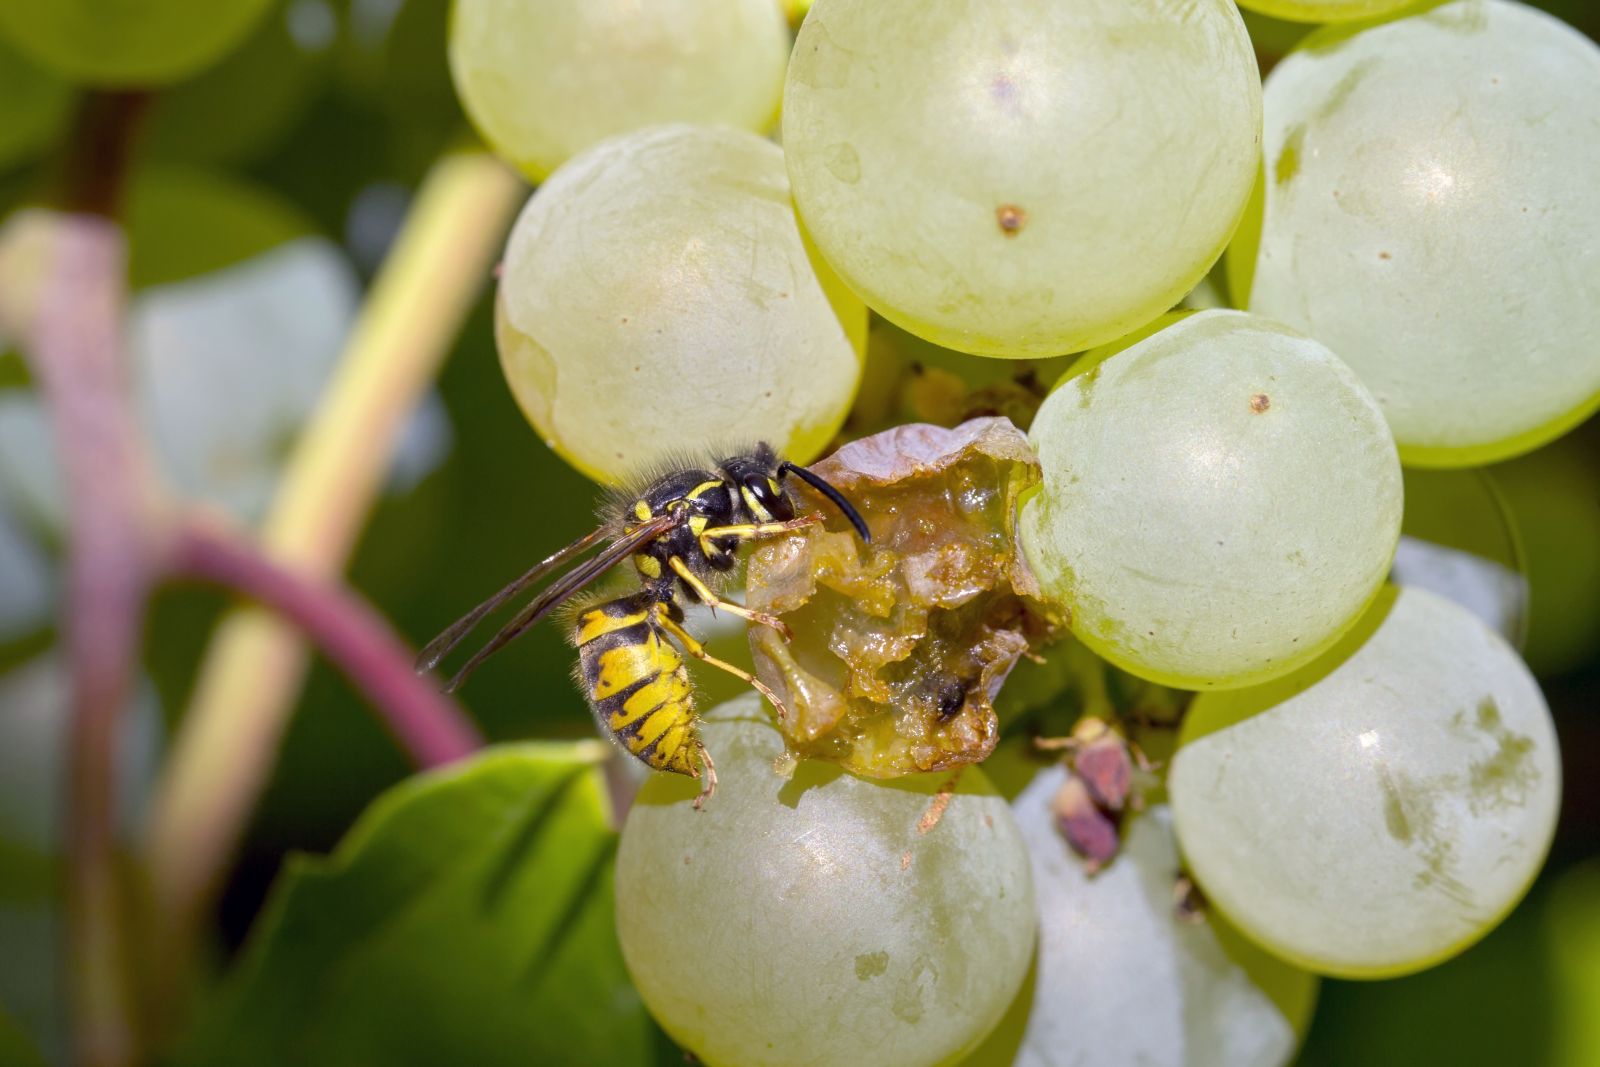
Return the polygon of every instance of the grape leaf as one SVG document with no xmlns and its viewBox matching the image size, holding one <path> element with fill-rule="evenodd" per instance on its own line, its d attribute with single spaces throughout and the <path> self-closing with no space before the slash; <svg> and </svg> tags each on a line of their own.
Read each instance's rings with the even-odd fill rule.
<svg viewBox="0 0 1600 1067">
<path fill-rule="evenodd" d="M 0 1063 L 10 1067 L 45 1067 L 47 1062 L 25 1033 L 4 1010 L 0 1007 Z"/>
<path fill-rule="evenodd" d="M 608 828 L 605 786 L 597 766 L 607 753 L 598 743 L 506 745 L 460 765 L 405 782 L 376 800 L 330 857 L 294 857 L 275 887 L 238 964 L 178 1055 L 178 1064 L 337 1065 L 639 1063 L 652 1058 L 654 1033 L 624 969 L 613 926 L 612 866 L 617 836 Z"/>
</svg>

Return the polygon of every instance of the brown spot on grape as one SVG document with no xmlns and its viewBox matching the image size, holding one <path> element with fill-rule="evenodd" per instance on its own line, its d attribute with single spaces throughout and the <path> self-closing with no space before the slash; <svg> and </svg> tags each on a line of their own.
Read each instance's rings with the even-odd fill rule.
<svg viewBox="0 0 1600 1067">
<path fill-rule="evenodd" d="M 1306 133 L 1304 126 L 1296 126 L 1289 132 L 1274 164 L 1273 172 L 1276 184 L 1281 187 L 1287 184 L 1298 174 L 1300 167 L 1300 158 Z"/>
<path fill-rule="evenodd" d="M 1392 254 L 1387 251 L 1380 251 L 1377 257 L 1381 260 L 1388 261 L 1393 259 Z"/>
<path fill-rule="evenodd" d="M 889 953 L 881 950 L 876 952 L 859 954 L 855 958 L 855 972 L 858 980 L 865 981 L 886 973 L 889 961 Z"/>
<path fill-rule="evenodd" d="M 1014 237 L 1021 232 L 1027 222 L 1027 215 L 1024 209 L 1014 204 L 1006 204 L 996 207 L 996 218 L 1001 231 L 1008 237 Z"/>
<path fill-rule="evenodd" d="M 1264 393 L 1256 393 L 1250 398 L 1249 405 L 1253 413 L 1262 413 L 1268 410 L 1271 404 L 1270 397 Z"/>
<path fill-rule="evenodd" d="M 1399 792 L 1392 780 L 1386 774 L 1381 781 L 1385 795 L 1384 812 L 1386 827 L 1390 835 L 1401 843 L 1408 844 L 1412 841 L 1414 835 Z"/>
</svg>

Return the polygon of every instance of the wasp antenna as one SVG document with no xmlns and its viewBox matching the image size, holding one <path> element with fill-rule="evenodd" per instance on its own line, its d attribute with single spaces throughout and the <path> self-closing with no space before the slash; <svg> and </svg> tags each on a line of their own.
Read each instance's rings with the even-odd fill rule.
<svg viewBox="0 0 1600 1067">
<path fill-rule="evenodd" d="M 808 469 L 785 460 L 779 467 L 780 473 L 793 473 L 826 497 L 838 508 L 856 530 L 864 542 L 870 543 L 871 537 L 866 523 L 851 503 L 832 485 L 819 475 Z"/>
</svg>

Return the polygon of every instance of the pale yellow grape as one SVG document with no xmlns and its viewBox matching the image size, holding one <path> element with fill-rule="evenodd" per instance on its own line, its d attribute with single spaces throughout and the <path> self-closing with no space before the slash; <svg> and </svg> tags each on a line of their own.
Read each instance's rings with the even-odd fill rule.
<svg viewBox="0 0 1600 1067">
<path fill-rule="evenodd" d="M 1389 14 L 1415 4 L 1418 0 L 1238 0 L 1240 6 L 1274 17 L 1307 22 L 1332 22 L 1366 18 Z"/>
<path fill-rule="evenodd" d="M 1498 0 L 1464 0 L 1362 30 L 1325 29 L 1273 70 L 1266 89 L 1265 202 L 1258 249 L 1242 238 L 1236 253 L 1255 265 L 1249 308 L 1295 326 L 1328 345 L 1356 370 L 1383 406 L 1407 464 L 1446 466 L 1478 464 L 1530 449 L 1573 426 L 1600 402 L 1600 47 L 1557 20 L 1523 6 Z"/>
<path fill-rule="evenodd" d="M 541 180 L 563 162 L 603 138 L 653 124 L 678 121 L 729 125 L 753 131 L 766 130 L 777 118 L 790 42 L 785 13 L 776 0 L 470 0 L 455 0 L 449 44 L 450 65 L 464 108 L 494 149 L 535 180 Z"/>
<path fill-rule="evenodd" d="M 935 796 L 951 775 L 918 775 L 884 783 L 855 778 L 830 765 L 806 761 L 786 780 L 772 768 L 785 746 L 758 697 L 750 694 L 712 709 L 701 732 L 716 761 L 720 787 L 699 813 L 690 806 L 699 784 L 681 776 L 657 774 L 644 784 L 624 826 L 616 868 L 617 931 L 629 970 L 646 1005 L 673 1038 L 711 1067 L 777 1067 L 824 1064 L 925 1067 L 949 1062 L 977 1044 L 1002 1015 L 1028 972 L 1037 922 L 1028 855 L 1008 806 L 976 768 L 967 768 L 937 819 Z"/>
<path fill-rule="evenodd" d="M 1230 235 L 1249 194 L 1259 148 L 1260 90 L 1255 58 L 1232 0 L 818 0 L 800 29 L 786 89 L 783 132 L 798 210 L 823 255 L 870 306 L 905 328 L 948 348 L 991 356 L 1036 357 L 1074 352 L 1121 336 L 1174 305 L 1205 275 Z"/>
<path fill-rule="evenodd" d="M 1122 850 L 1109 867 L 1091 877 L 1056 829 L 1050 803 L 1066 776 L 1058 765 L 1037 775 L 1012 806 L 1030 853 L 1042 924 L 1029 1004 L 1009 1018 L 962 1067 L 1277 1067 L 1290 1061 L 1311 1015 L 1319 979 L 1252 946 L 1215 916 L 1199 923 L 1181 920 L 1174 906 L 1174 882 L 1180 866 L 1168 808 L 1160 804 L 1126 822 Z"/>
<path fill-rule="evenodd" d="M 859 379 L 866 321 L 865 307 L 833 279 L 812 269 L 791 207 L 781 149 L 754 134 L 725 128 L 673 125 L 637 131 L 596 145 L 561 169 L 532 197 L 515 225 L 506 252 L 498 302 L 497 337 L 507 379 L 521 407 L 548 443 L 581 470 L 611 483 L 662 457 L 738 442 L 767 441 L 797 463 L 815 458 L 844 420 Z"/>
<path fill-rule="evenodd" d="M 1073 632 L 1097 653 L 1143 678 L 1188 688 L 1241 686 L 1287 672 L 1325 650 L 1354 620 L 1381 584 L 1398 539 L 1403 495 L 1393 441 L 1375 403 L 1353 373 L 1326 348 L 1271 321 L 1234 311 L 1196 312 L 1065 382 L 1044 401 L 1030 433 L 1044 471 L 1044 486 L 1023 506 L 1019 533 L 1028 561 L 1049 599 L 1068 611 Z"/>
<path fill-rule="evenodd" d="M 1468 609 L 1421 589 L 1390 587 L 1340 647 L 1302 672 L 1259 688 L 1198 697 L 1189 713 L 1168 783 L 1180 848 L 1210 902 L 1265 948 L 1312 971 L 1344 977 L 1385 977 L 1415 971 L 1450 957 L 1488 932 L 1520 899 L 1545 859 L 1556 823 L 1560 793 L 1559 755 L 1551 717 L 1536 682 L 1511 647 Z"/>
</svg>

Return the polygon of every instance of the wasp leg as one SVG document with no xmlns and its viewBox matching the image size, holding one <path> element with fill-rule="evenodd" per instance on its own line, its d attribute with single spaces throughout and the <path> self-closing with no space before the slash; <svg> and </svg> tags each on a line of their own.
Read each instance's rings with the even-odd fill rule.
<svg viewBox="0 0 1600 1067">
<path fill-rule="evenodd" d="M 796 531 L 821 523 L 823 519 L 821 515 L 813 513 L 801 516 L 788 521 L 751 524 L 738 524 L 706 528 L 700 536 L 704 538 L 735 537 L 744 540 L 773 536 Z"/>
<path fill-rule="evenodd" d="M 787 641 L 793 639 L 792 631 L 783 621 L 772 615 L 750 609 L 719 597 L 697 576 L 693 573 L 680 557 L 674 556 L 669 559 L 669 567 L 684 581 L 700 600 L 713 610 L 722 608 L 739 617 L 773 628 Z"/>
<path fill-rule="evenodd" d="M 702 643 L 676 622 L 667 616 L 664 609 L 658 606 L 656 616 L 659 623 L 684 649 L 687 654 L 705 663 L 738 677 L 754 688 L 773 705 L 781 722 L 787 719 L 787 708 L 774 691 L 754 675 L 737 666 L 712 656 L 706 651 Z"/>
<path fill-rule="evenodd" d="M 705 802 L 710 799 L 716 790 L 717 778 L 713 762 L 709 752 L 702 742 L 699 746 L 699 755 L 703 765 L 703 774 L 706 780 L 703 789 L 693 802 L 693 808 L 697 811 L 702 810 Z"/>
</svg>

